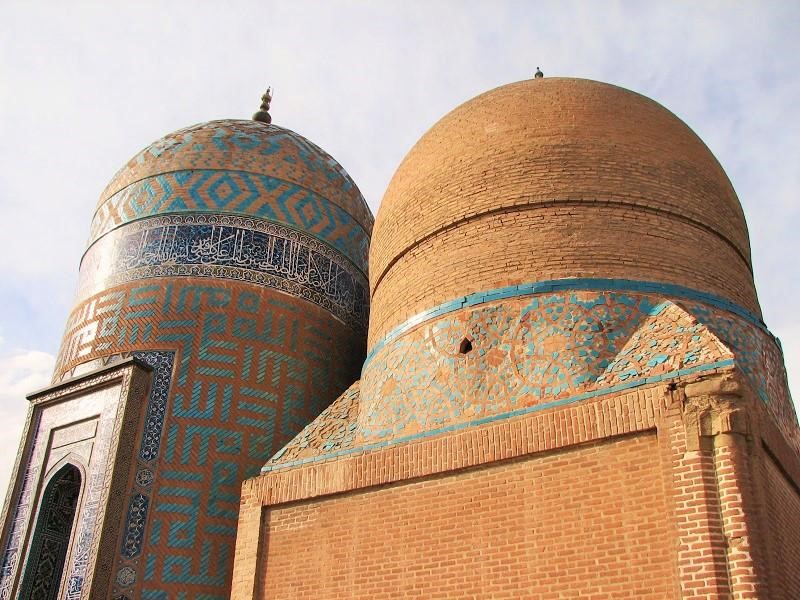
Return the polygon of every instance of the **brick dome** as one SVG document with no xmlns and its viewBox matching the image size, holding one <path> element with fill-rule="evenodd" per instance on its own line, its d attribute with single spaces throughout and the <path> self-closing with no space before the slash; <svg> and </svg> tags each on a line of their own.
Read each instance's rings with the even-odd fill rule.
<svg viewBox="0 0 800 600">
<path fill-rule="evenodd" d="M 519 82 L 494 89 L 463 104 L 436 123 L 409 152 L 392 179 L 377 215 L 370 252 L 371 312 L 369 342 L 371 348 L 394 327 L 427 310 L 466 295 L 520 283 L 575 278 L 624 279 L 675 285 L 720 297 L 760 315 L 752 274 L 748 236 L 743 213 L 732 185 L 712 153 L 687 125 L 659 104 L 639 94 L 611 85 L 583 79 L 545 78 Z"/>
</svg>

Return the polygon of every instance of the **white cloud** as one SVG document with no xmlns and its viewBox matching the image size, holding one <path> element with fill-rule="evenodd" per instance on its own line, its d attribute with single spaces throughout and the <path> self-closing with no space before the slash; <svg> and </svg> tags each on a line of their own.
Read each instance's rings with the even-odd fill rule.
<svg viewBox="0 0 800 600">
<path fill-rule="evenodd" d="M 4 440 L 4 452 L 0 453 L 0 487 L 3 491 L 0 499 L 4 499 L 13 468 L 27 412 L 28 405 L 26 395 L 47 385 L 50 381 L 56 357 L 43 352 L 32 350 L 15 350 L 0 355 L 0 439 Z"/>
</svg>

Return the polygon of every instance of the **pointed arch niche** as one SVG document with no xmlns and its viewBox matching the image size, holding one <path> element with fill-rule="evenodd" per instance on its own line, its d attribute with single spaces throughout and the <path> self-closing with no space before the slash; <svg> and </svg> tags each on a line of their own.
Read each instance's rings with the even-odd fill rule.
<svg viewBox="0 0 800 600">
<path fill-rule="evenodd" d="M 112 597 L 112 579 L 107 563 L 120 551 L 117 542 L 123 522 L 118 506 L 129 493 L 137 454 L 134 450 L 143 421 L 153 371 L 150 365 L 133 357 L 122 357 L 117 361 L 29 395 L 30 407 L 6 503 L 3 509 L 0 539 L 0 600 L 52 600 L 68 596 L 72 600 Z M 97 570 L 99 556 L 104 562 Z"/>
<path fill-rule="evenodd" d="M 56 600 L 64 574 L 64 568 L 75 522 L 75 517 L 81 492 L 83 478 L 81 469 L 71 462 L 65 462 L 51 477 L 43 493 L 28 556 L 26 569 L 19 596 L 20 600 Z"/>
</svg>

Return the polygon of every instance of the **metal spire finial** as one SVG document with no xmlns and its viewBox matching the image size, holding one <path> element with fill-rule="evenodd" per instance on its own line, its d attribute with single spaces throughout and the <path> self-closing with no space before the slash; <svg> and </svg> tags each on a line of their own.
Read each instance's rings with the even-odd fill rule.
<svg viewBox="0 0 800 600">
<path fill-rule="evenodd" d="M 539 67 L 538 66 L 534 76 L 536 78 L 543 78 L 544 76 L 543 72 L 541 71 Z"/>
<path fill-rule="evenodd" d="M 268 87 L 266 92 L 261 98 L 262 102 L 258 111 L 252 116 L 253 120 L 270 124 L 272 119 L 269 113 L 270 104 L 273 97 L 272 88 Z"/>
</svg>

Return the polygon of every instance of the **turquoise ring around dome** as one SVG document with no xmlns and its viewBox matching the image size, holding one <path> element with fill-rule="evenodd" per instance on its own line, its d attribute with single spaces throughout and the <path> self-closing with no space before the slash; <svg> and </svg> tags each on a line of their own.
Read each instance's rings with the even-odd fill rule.
<svg viewBox="0 0 800 600">
<path fill-rule="evenodd" d="M 347 257 L 362 273 L 366 274 L 368 247 L 373 218 L 357 187 L 339 163 L 318 147 L 297 133 L 272 125 L 247 121 L 225 120 L 200 124 L 174 132 L 145 148 L 117 173 L 102 195 L 90 227 L 90 244 L 117 227 L 129 222 L 155 215 L 212 213 L 238 215 L 279 223 L 311 235 L 332 246 Z"/>
</svg>

